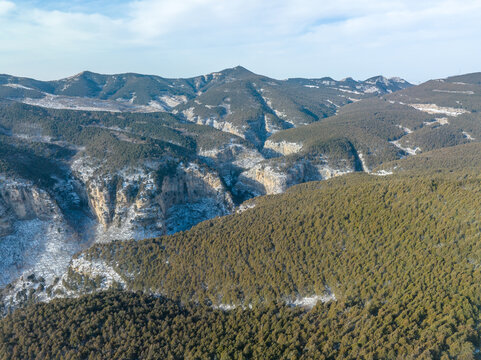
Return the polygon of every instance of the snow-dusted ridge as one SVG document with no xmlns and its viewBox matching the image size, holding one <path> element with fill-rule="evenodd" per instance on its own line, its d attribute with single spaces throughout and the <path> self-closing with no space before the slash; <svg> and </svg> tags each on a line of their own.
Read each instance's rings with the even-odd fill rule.
<svg viewBox="0 0 481 360">
<path fill-rule="evenodd" d="M 148 105 L 138 105 L 134 104 L 132 99 L 124 100 L 101 100 L 93 98 L 77 97 L 59 95 L 45 94 L 44 98 L 31 98 L 13 99 L 29 105 L 38 106 L 46 108 L 85 111 L 98 111 L 121 112 L 143 112 L 147 113 L 152 112 L 165 111 L 166 107 L 152 100 Z"/>
<path fill-rule="evenodd" d="M 409 155 L 416 155 L 417 153 L 422 151 L 420 147 L 417 147 L 413 148 L 404 146 L 400 144 L 400 140 L 397 140 L 389 142 Z"/>
</svg>

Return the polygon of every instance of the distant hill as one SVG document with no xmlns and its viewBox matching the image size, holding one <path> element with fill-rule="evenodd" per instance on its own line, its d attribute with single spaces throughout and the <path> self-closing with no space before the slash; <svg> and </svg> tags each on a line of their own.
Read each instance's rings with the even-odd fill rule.
<svg viewBox="0 0 481 360">
<path fill-rule="evenodd" d="M 328 78 L 316 79 L 290 79 L 282 81 L 255 74 L 240 66 L 234 68 L 186 79 L 168 79 L 157 76 L 128 73 L 113 75 L 103 75 L 86 71 L 71 77 L 55 81 L 42 82 L 31 79 L 0 75 L 0 97 L 39 106 L 62 109 L 148 112 L 159 111 L 170 111 L 191 122 L 213 126 L 224 131 L 238 135 L 261 147 L 268 136 L 277 131 L 310 123 L 334 114 L 338 107 L 363 98 L 389 93 L 411 86 L 408 82 L 398 78 L 389 79 L 379 76 L 363 81 L 356 81 L 351 78 L 339 81 Z"/>
</svg>

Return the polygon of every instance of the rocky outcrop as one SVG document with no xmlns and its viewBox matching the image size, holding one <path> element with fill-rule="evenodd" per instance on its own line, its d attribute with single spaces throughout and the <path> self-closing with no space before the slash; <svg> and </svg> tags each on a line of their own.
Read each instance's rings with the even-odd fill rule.
<svg viewBox="0 0 481 360">
<path fill-rule="evenodd" d="M 201 149 L 198 154 L 203 157 L 209 158 L 216 161 L 218 165 L 227 164 L 232 164 L 241 168 L 247 169 L 252 167 L 256 164 L 264 160 L 264 157 L 256 150 L 245 146 L 241 144 L 237 144 L 232 142 L 219 148 L 206 150 Z"/>
<path fill-rule="evenodd" d="M 282 158 L 280 159 L 273 159 L 257 164 L 252 168 L 240 174 L 238 181 L 233 190 L 237 194 L 242 194 L 246 197 L 256 196 L 270 194 L 276 194 L 284 192 L 289 187 L 303 182 L 323 180 L 327 179 L 354 171 L 354 168 L 347 165 L 337 168 L 331 167 L 325 159 L 318 159 L 315 161 L 304 159 L 299 159 L 291 163 Z"/>
<path fill-rule="evenodd" d="M 236 135 L 244 139 L 246 134 L 230 122 L 226 121 L 224 116 L 219 116 L 213 115 L 209 117 L 204 117 L 195 113 L 195 107 L 191 107 L 181 112 L 183 117 L 188 121 L 201 125 L 206 125 L 211 126 L 219 130 Z M 229 115 L 230 113 L 229 107 L 226 114 Z"/>
<path fill-rule="evenodd" d="M 264 145 L 264 149 L 268 149 L 280 154 L 284 155 L 284 156 L 297 153 L 301 151 L 302 149 L 302 144 L 295 143 L 283 141 L 281 142 L 276 142 L 269 140 L 267 140 Z"/>
<path fill-rule="evenodd" d="M 7 211 L 13 218 L 20 220 L 28 220 L 36 218 L 45 219 L 52 217 L 54 215 L 59 213 L 59 209 L 46 192 L 33 185 L 32 183 L 3 178 L 4 179 L 0 179 L 0 213 L 2 212 L 6 215 Z"/>
<path fill-rule="evenodd" d="M 59 205 L 54 196 L 44 189 L 25 179 L 0 177 L 0 229 L 2 237 L 0 239 L 0 289 L 10 283 L 10 288 L 4 289 L 1 295 L 2 299 L 1 303 L 7 308 L 12 308 L 26 299 L 26 295 L 34 293 L 38 287 L 44 287 L 53 283 L 55 278 L 62 275 L 67 269 L 72 255 L 83 249 L 84 242 L 71 224 L 69 217 Z"/>
<path fill-rule="evenodd" d="M 89 200 L 90 206 L 98 221 L 96 232 L 96 241 L 104 241 L 134 239 L 141 239 L 160 235 L 186 229 L 201 221 L 216 216 L 228 214 L 233 208 L 233 202 L 229 193 L 216 173 L 193 163 L 185 164 L 181 163 L 160 177 L 158 168 L 139 167 L 135 168 L 127 168 L 113 174 L 100 172 L 87 158 L 81 158 L 74 161 L 73 168 L 78 177 L 84 180 Z"/>
</svg>

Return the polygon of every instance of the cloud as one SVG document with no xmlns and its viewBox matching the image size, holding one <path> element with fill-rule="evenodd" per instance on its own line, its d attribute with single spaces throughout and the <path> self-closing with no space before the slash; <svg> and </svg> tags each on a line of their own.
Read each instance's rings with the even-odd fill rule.
<svg viewBox="0 0 481 360">
<path fill-rule="evenodd" d="M 476 0 L 457 1 L 453 0 L 405 0 L 392 2 L 387 0 L 257 0 L 142 0 L 115 2 L 75 1 L 75 6 L 69 8 L 65 2 L 32 2 L 18 2 L 16 6 L 11 2 L 0 0 L 0 46 L 2 53 L 0 64 L 5 70 L 19 68 L 24 56 L 23 66 L 33 70 L 43 62 L 42 72 L 57 73 L 64 69 L 84 70 L 89 65 L 93 70 L 154 72 L 166 75 L 194 74 L 229 66 L 241 64 L 268 75 L 280 77 L 291 76 L 352 75 L 361 77 L 382 72 L 394 75 L 412 74 L 414 78 L 427 78 L 432 72 L 457 67 L 453 62 L 459 62 L 462 68 L 473 69 L 480 51 L 474 47 L 481 34 L 478 23 L 481 12 L 481 2 Z M 464 52 L 469 53 L 469 57 L 458 56 Z"/>
<path fill-rule="evenodd" d="M 13 2 L 7 1 L 0 1 L 0 16 L 7 14 L 9 12 L 15 8 L 15 4 Z"/>
</svg>

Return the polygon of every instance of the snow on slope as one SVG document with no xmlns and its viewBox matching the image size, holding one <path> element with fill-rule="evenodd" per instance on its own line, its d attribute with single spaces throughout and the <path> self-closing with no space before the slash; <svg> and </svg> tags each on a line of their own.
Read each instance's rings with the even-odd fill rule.
<svg viewBox="0 0 481 360">
<path fill-rule="evenodd" d="M 451 116 L 455 117 L 468 112 L 467 110 L 460 108 L 445 107 L 441 107 L 435 104 L 408 104 L 412 107 L 418 110 L 431 114 L 435 115 L 438 114 L 444 114 L 448 116 Z"/>
</svg>

